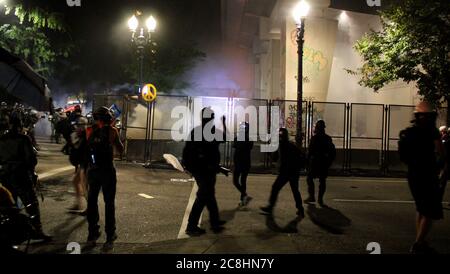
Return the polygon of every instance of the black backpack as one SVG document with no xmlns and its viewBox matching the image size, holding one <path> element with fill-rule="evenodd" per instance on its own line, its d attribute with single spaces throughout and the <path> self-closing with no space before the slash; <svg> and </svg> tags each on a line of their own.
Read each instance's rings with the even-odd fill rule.
<svg viewBox="0 0 450 274">
<path fill-rule="evenodd" d="M 408 164 L 409 164 L 412 158 L 412 153 L 414 149 L 413 144 L 413 138 L 411 129 L 410 127 L 401 131 L 399 135 L 398 147 L 398 151 L 400 159 L 403 163 Z"/>
<path fill-rule="evenodd" d="M 109 134 L 111 129 L 109 126 L 105 126 L 101 128 L 97 127 L 93 128 L 93 132 L 88 141 L 87 148 L 88 155 L 87 155 L 90 168 L 108 168 L 113 166 L 113 148 L 111 143 Z"/>
</svg>

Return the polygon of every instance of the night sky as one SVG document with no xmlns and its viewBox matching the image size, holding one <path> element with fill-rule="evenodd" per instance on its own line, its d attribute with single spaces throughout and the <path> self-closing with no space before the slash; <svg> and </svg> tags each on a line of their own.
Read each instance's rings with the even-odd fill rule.
<svg viewBox="0 0 450 274">
<path fill-rule="evenodd" d="M 131 53 L 131 34 L 128 28 L 127 21 L 137 10 L 142 11 L 144 20 L 152 14 L 157 20 L 158 26 L 155 35 L 156 40 L 169 40 L 174 42 L 193 41 L 198 45 L 200 50 L 206 53 L 212 45 L 219 44 L 221 39 L 220 18 L 220 1 L 216 0 L 97 0 L 81 0 L 82 7 L 68 7 L 65 0 L 39 0 L 39 6 L 63 14 L 68 30 L 66 34 L 58 34 L 63 41 L 73 41 L 75 46 L 69 59 L 64 62 L 63 66 L 75 67 L 76 75 L 71 74 L 62 81 L 60 75 L 56 74 L 54 79 L 49 79 L 54 94 L 61 93 L 60 89 L 65 89 L 64 93 L 73 92 L 83 89 L 91 89 L 95 83 L 99 90 L 114 84 L 109 83 L 110 78 L 116 84 L 121 81 L 128 82 L 123 76 L 121 68 L 125 62 L 136 62 Z M 19 2 L 36 4 L 35 0 L 24 0 Z"/>
</svg>

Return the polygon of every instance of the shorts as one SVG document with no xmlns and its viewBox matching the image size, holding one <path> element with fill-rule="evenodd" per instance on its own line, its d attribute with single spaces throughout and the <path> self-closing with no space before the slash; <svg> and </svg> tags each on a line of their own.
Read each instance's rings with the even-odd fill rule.
<svg viewBox="0 0 450 274">
<path fill-rule="evenodd" d="M 408 178 L 409 186 L 416 205 L 416 209 L 418 213 L 424 216 L 434 220 L 438 220 L 443 219 L 443 214 L 442 199 L 441 190 L 439 186 L 439 182 L 437 176 L 430 174 L 428 176 L 415 174 L 413 176 L 409 174 Z"/>
</svg>

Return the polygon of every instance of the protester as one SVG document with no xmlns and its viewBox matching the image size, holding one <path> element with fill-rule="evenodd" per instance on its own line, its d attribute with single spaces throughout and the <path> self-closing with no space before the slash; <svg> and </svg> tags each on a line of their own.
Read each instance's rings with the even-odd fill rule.
<svg viewBox="0 0 450 274">
<path fill-rule="evenodd" d="M 88 124 L 88 120 L 84 117 L 82 115 L 81 109 L 76 109 L 74 112 L 73 131 L 71 134 L 71 138 L 70 161 L 75 167 L 75 174 L 73 179 L 73 183 L 76 195 L 76 200 L 74 205 L 68 209 L 72 211 L 84 212 L 84 201 L 87 195 L 85 195 L 87 186 L 86 179 L 86 172 L 87 158 L 85 153 L 87 140 L 86 139 L 86 129 Z"/>
<path fill-rule="evenodd" d="M 202 117 L 202 125 L 193 129 L 183 151 L 183 163 L 187 170 L 192 174 L 196 181 L 198 188 L 197 196 L 192 208 L 187 225 L 186 234 L 193 236 L 198 236 L 207 232 L 198 226 L 199 220 L 205 205 L 209 212 L 211 228 L 215 233 L 221 232 L 224 228 L 225 221 L 220 220 L 218 207 L 215 195 L 216 174 L 220 172 L 220 156 L 219 145 L 225 141 L 226 135 L 225 117 L 221 117 L 224 130 L 223 132 L 217 129 L 214 125 L 215 114 L 211 108 L 204 108 L 201 113 Z"/>
<path fill-rule="evenodd" d="M 316 202 L 315 195 L 315 190 L 314 179 L 319 177 L 319 181 L 318 202 L 322 207 L 324 204 L 323 198 L 326 191 L 326 181 L 329 169 L 336 156 L 336 150 L 331 137 L 326 134 L 325 130 L 326 126 L 324 120 L 318 120 L 315 126 L 314 135 L 311 139 L 308 151 L 308 169 L 307 180 L 309 197 L 304 201 L 307 203 L 312 203 Z"/>
<path fill-rule="evenodd" d="M 443 172 L 441 175 L 440 185 L 442 201 L 444 197 L 450 173 L 450 137 L 449 130 L 447 126 L 441 126 L 439 129 L 441 136 L 441 142 L 442 142 L 445 154 L 445 163 L 444 161 L 445 167 L 443 168 Z"/>
<path fill-rule="evenodd" d="M 234 141 L 233 148 L 235 149 L 233 157 L 234 161 L 233 184 L 241 194 L 239 206 L 246 206 L 253 198 L 247 195 L 247 177 L 249 173 L 251 165 L 251 151 L 253 147 L 253 143 L 250 139 L 249 130 L 249 123 L 243 122 L 240 126 L 237 136 Z"/>
<path fill-rule="evenodd" d="M 278 151 L 273 154 L 275 162 L 279 158 L 280 162 L 279 169 L 279 174 L 272 187 L 268 205 L 260 208 L 265 213 L 272 214 L 279 193 L 284 186 L 289 182 L 295 201 L 297 209 L 297 215 L 302 218 L 304 218 L 304 211 L 302 199 L 299 189 L 299 183 L 300 171 L 303 165 L 304 159 L 302 151 L 293 143 L 289 141 L 288 129 L 282 128 L 279 131 L 279 146 Z"/>
<path fill-rule="evenodd" d="M 35 189 L 37 182 L 34 171 L 37 161 L 36 155 L 29 137 L 23 134 L 23 128 L 22 123 L 18 116 L 11 116 L 13 117 L 3 116 L 0 119 L 0 130 L 2 134 L 0 137 L 0 164 L 1 168 L 0 173 L 0 180 L 5 187 L 12 193 L 15 202 L 19 197 L 25 207 L 26 211 L 32 219 L 32 224 L 34 229 L 31 237 L 34 239 L 47 241 L 52 240 L 50 236 L 46 235 L 43 231 L 41 222 L 39 204 Z"/>
<path fill-rule="evenodd" d="M 417 232 L 415 242 L 411 249 L 411 253 L 436 253 L 428 244 L 426 240 L 432 226 L 433 220 L 438 220 L 443 218 L 442 198 L 439 184 L 441 171 L 440 166 L 444 154 L 444 150 L 436 124 L 437 114 L 428 102 L 422 102 L 417 105 L 412 123 L 412 126 L 400 132 L 399 149 L 400 159 L 408 165 L 408 182 L 413 197 L 415 201 L 417 214 L 416 225 Z"/>
<path fill-rule="evenodd" d="M 115 128 L 111 126 L 113 119 L 111 112 L 105 107 L 101 107 L 95 111 L 94 115 L 95 125 L 87 129 L 87 175 L 89 188 L 88 193 L 88 201 L 87 216 L 89 228 L 88 244 L 95 245 L 100 235 L 98 203 L 98 198 L 100 190 L 102 190 L 105 204 L 105 230 L 107 239 L 104 245 L 105 250 L 113 247 L 113 243 L 117 239 L 115 215 L 115 202 L 117 178 L 116 177 L 116 170 L 114 166 L 114 149 L 121 154 L 123 150 L 123 145 Z"/>
</svg>

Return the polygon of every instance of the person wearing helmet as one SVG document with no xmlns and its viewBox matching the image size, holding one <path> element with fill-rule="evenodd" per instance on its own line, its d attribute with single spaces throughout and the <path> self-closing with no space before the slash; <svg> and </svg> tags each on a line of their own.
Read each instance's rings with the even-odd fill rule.
<svg viewBox="0 0 450 274">
<path fill-rule="evenodd" d="M 247 195 L 247 178 L 251 165 L 251 151 L 253 147 L 253 143 L 250 139 L 250 132 L 249 123 L 243 122 L 240 126 L 238 133 L 235 139 L 233 144 L 234 152 L 234 162 L 233 183 L 240 193 L 241 194 L 239 206 L 246 206 L 251 200 L 253 198 Z"/>
<path fill-rule="evenodd" d="M 35 167 L 37 164 L 37 158 L 31 142 L 30 138 L 22 133 L 22 123 L 18 116 L 13 116 L 9 117 L 4 117 L 0 118 L 0 129 L 3 133 L 0 137 L 0 181 L 12 194 L 16 202 L 18 197 L 25 206 L 26 211 L 31 218 L 33 229 L 31 238 L 37 240 L 50 241 L 51 237 L 45 234 L 42 227 L 39 204 L 35 188 L 35 183 L 33 179 Z"/>
<path fill-rule="evenodd" d="M 116 230 L 115 211 L 115 200 L 117 179 L 116 176 L 116 170 L 113 163 L 114 157 L 114 149 L 117 153 L 121 154 L 123 150 L 123 145 L 120 139 L 116 128 L 112 127 L 113 117 L 109 109 L 105 107 L 101 107 L 94 112 L 95 125 L 87 129 L 87 155 L 86 153 L 87 161 L 88 195 L 87 219 L 89 227 L 88 244 L 95 245 L 97 240 L 100 236 L 98 201 L 99 192 L 102 190 L 105 203 L 105 230 L 107 239 L 103 249 L 110 249 L 117 238 Z"/>
<path fill-rule="evenodd" d="M 324 120 L 318 120 L 314 129 L 314 135 L 311 139 L 308 151 L 308 171 L 307 180 L 309 197 L 304 201 L 307 203 L 313 203 L 316 201 L 315 196 L 314 178 L 319 178 L 319 183 L 318 202 L 320 206 L 324 206 L 323 198 L 326 190 L 326 179 L 328 175 L 328 171 L 336 155 L 335 147 L 330 136 L 326 134 L 325 130 L 326 126 Z"/>
<path fill-rule="evenodd" d="M 280 159 L 279 170 L 279 174 L 273 184 L 268 205 L 260 208 L 263 213 L 271 215 L 279 193 L 284 186 L 289 182 L 294 198 L 299 218 L 304 218 L 304 209 L 301 195 L 299 189 L 299 185 L 300 171 L 303 166 L 304 159 L 302 150 L 293 143 L 289 141 L 289 134 L 287 128 L 281 128 L 279 131 L 279 146 L 278 151 L 273 154 L 274 161 Z"/>
<path fill-rule="evenodd" d="M 432 108 L 430 104 L 424 101 L 418 104 L 414 113 L 414 119 L 412 122 L 412 126 L 400 132 L 399 148 L 400 158 L 408 165 L 408 181 L 409 187 L 415 202 L 417 214 L 416 223 L 416 239 L 410 251 L 412 253 L 436 253 L 428 244 L 426 240 L 434 220 L 438 220 L 443 218 L 443 212 L 441 195 L 440 190 L 439 177 L 442 170 L 440 160 L 443 159 L 444 151 L 438 130 L 436 126 L 437 112 Z"/>
</svg>

